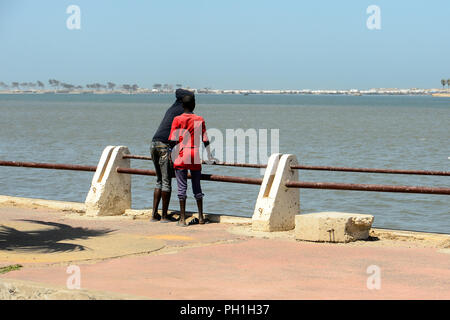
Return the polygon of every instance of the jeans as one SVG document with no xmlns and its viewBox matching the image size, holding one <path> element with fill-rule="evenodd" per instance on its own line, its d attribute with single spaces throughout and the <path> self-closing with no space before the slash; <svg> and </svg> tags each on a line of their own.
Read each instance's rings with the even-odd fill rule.
<svg viewBox="0 0 450 320">
<path fill-rule="evenodd" d="M 171 159 L 171 154 L 170 149 L 168 145 L 162 142 L 156 141 L 152 141 L 150 151 L 151 155 L 154 165 L 157 177 L 155 189 L 160 189 L 165 192 L 171 192 L 171 178 L 174 176 L 173 171 L 173 167 Z"/>
<path fill-rule="evenodd" d="M 186 199 L 187 185 L 187 178 L 188 170 L 186 169 L 181 170 L 177 169 L 175 172 L 178 188 L 178 198 L 182 200 Z M 200 181 L 201 175 L 201 170 L 190 170 L 191 175 L 193 192 L 196 199 L 202 199 L 204 195 L 202 192 Z"/>
</svg>

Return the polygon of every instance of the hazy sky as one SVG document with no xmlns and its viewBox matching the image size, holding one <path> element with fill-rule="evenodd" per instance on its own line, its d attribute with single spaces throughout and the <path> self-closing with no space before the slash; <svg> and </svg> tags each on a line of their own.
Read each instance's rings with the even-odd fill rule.
<svg viewBox="0 0 450 320">
<path fill-rule="evenodd" d="M 302 1 L 228 0 L 155 1 L 57 0 L 0 0 L 0 81 L 47 81 L 52 78 L 74 84 L 83 84 L 95 82 L 136 83 L 143 87 L 150 87 L 155 83 L 180 83 L 198 88 L 301 89 L 396 87 L 440 87 L 440 78 L 450 78 L 450 0 L 389 0 Z M 73 4 L 81 8 L 81 30 L 70 30 L 66 27 L 67 7 Z M 378 5 L 381 10 L 381 30 L 369 30 L 365 24 L 370 15 L 365 12 L 369 5 Z"/>
</svg>

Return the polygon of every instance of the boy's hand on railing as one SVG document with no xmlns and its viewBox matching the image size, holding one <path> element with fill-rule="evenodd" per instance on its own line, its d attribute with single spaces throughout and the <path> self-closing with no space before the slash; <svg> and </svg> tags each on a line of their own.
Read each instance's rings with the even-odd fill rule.
<svg viewBox="0 0 450 320">
<path fill-rule="evenodd" d="M 205 163 L 209 165 L 214 164 L 219 162 L 219 160 L 218 159 L 213 157 L 211 152 L 210 149 L 210 144 L 208 143 L 205 148 L 206 148 L 207 156 L 208 160 L 205 161 Z"/>
<path fill-rule="evenodd" d="M 208 160 L 205 160 L 205 163 L 209 165 L 215 164 L 221 162 L 218 159 L 211 156 L 212 157 L 208 157 Z"/>
</svg>

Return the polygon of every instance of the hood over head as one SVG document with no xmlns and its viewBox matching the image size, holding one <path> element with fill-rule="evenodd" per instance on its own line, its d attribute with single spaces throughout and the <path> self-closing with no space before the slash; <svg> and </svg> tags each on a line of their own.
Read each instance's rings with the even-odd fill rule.
<svg viewBox="0 0 450 320">
<path fill-rule="evenodd" d="M 184 96 L 195 96 L 193 92 L 185 89 L 177 89 L 175 93 L 175 94 L 177 101 L 181 101 Z"/>
</svg>

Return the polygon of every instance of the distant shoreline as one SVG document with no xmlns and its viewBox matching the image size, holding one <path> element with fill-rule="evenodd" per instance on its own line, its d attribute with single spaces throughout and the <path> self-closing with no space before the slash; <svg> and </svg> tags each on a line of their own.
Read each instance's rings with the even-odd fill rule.
<svg viewBox="0 0 450 320">
<path fill-rule="evenodd" d="M 246 96 L 251 95 L 323 95 L 346 96 L 422 96 L 445 97 L 450 97 L 450 93 L 448 90 L 430 89 L 381 89 L 359 90 L 354 89 L 350 90 L 215 90 L 193 89 L 186 89 L 191 90 L 197 94 L 228 95 L 242 95 Z M 107 94 L 130 95 L 155 94 L 174 94 L 175 90 L 168 91 L 144 89 L 139 88 L 137 91 L 131 92 L 120 90 L 75 90 L 71 91 L 67 90 L 6 90 L 0 91 L 0 95 L 56 95 L 64 94 L 71 95 L 83 95 L 88 94 L 103 95 Z"/>
<path fill-rule="evenodd" d="M 437 94 L 432 94 L 432 96 L 437 97 L 450 97 L 450 93 L 435 93 Z"/>
</svg>

